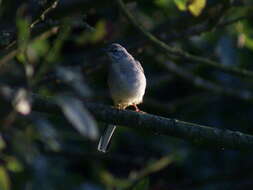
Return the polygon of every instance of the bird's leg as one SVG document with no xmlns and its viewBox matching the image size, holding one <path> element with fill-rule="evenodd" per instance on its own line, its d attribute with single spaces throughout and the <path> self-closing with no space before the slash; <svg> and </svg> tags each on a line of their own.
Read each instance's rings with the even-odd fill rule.
<svg viewBox="0 0 253 190">
<path fill-rule="evenodd" d="M 134 107 L 136 112 L 142 112 L 137 106 L 136 104 L 131 105 Z"/>
<path fill-rule="evenodd" d="M 134 107 L 136 112 L 143 113 L 147 113 L 143 111 L 142 111 L 138 108 L 136 104 L 131 105 Z"/>
</svg>

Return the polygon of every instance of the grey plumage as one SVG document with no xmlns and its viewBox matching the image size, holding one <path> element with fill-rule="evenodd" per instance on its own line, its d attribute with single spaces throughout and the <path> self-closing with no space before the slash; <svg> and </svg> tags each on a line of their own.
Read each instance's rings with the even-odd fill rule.
<svg viewBox="0 0 253 190">
<path fill-rule="evenodd" d="M 131 105 L 137 106 L 136 105 L 142 102 L 146 87 L 146 80 L 143 69 L 140 63 L 132 57 L 132 55 L 128 53 L 126 49 L 119 44 L 113 43 L 107 49 L 107 53 L 111 61 L 109 68 L 108 84 L 110 91 L 111 96 L 115 106 L 120 109 L 124 109 Z M 116 127 L 116 126 L 109 125 L 105 133 L 101 137 L 99 142 L 98 151 L 106 152 L 110 143 L 111 138 Z"/>
</svg>

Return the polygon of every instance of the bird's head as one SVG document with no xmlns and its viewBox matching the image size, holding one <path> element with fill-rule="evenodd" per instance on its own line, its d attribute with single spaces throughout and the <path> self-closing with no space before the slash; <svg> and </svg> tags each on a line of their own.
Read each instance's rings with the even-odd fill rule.
<svg viewBox="0 0 253 190">
<path fill-rule="evenodd" d="M 114 60 L 122 59 L 124 57 L 128 55 L 128 53 L 126 49 L 119 44 L 115 43 L 113 43 L 109 45 L 106 49 L 106 51 L 110 58 Z"/>
</svg>

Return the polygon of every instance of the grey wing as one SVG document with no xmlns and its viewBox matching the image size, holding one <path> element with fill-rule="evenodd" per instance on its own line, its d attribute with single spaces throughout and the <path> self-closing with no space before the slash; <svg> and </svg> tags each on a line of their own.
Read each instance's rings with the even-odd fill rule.
<svg viewBox="0 0 253 190">
<path fill-rule="evenodd" d="M 135 60 L 135 62 L 138 68 L 144 73 L 144 71 L 139 61 L 137 60 Z"/>
</svg>

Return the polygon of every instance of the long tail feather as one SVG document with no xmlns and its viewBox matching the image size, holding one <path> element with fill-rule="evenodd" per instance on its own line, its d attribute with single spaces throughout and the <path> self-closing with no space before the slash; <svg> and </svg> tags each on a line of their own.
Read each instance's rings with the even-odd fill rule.
<svg viewBox="0 0 253 190">
<path fill-rule="evenodd" d="M 106 129 L 104 133 L 100 138 L 98 146 L 98 151 L 100 151 L 104 153 L 106 153 L 109 147 L 111 140 L 111 139 L 116 128 L 116 126 L 114 125 L 109 125 Z"/>
</svg>

